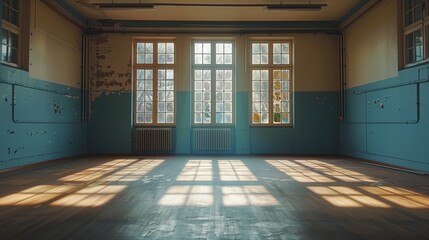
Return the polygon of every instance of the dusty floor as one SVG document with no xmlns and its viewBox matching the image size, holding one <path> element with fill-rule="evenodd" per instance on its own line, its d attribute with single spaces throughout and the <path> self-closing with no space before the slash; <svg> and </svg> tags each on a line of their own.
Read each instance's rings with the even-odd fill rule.
<svg viewBox="0 0 429 240">
<path fill-rule="evenodd" d="M 375 167 L 339 158 L 255 157 L 234 156 L 230 157 L 181 157 L 147 157 L 143 159 L 128 157 L 99 157 L 79 158 L 0 173 L 0 239 L 429 239 L 429 177 Z"/>
</svg>

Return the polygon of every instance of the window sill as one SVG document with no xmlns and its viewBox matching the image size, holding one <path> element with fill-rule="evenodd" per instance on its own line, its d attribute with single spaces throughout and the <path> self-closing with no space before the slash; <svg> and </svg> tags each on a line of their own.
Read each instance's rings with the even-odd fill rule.
<svg viewBox="0 0 429 240">
<path fill-rule="evenodd" d="M 2 61 L 1 60 L 1 64 L 6 66 L 11 67 L 23 70 L 24 69 L 21 69 L 19 65 L 18 64 Z"/>
<path fill-rule="evenodd" d="M 429 64 L 429 58 L 426 59 L 418 62 L 412 63 L 407 64 L 401 68 L 397 69 L 399 70 L 403 70 L 412 68 L 427 64 L 428 62 Z"/>
<path fill-rule="evenodd" d="M 271 125 L 252 125 L 254 124 L 250 125 L 250 128 L 294 128 L 294 125 L 293 124 L 275 125 L 269 124 Z"/>
</svg>

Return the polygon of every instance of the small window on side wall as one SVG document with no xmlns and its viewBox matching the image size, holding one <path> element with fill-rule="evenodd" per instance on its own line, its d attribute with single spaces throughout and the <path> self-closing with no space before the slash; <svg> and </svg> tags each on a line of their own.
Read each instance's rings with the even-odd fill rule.
<svg viewBox="0 0 429 240">
<path fill-rule="evenodd" d="M 428 58 L 429 56 L 429 27 L 428 0 L 405 0 L 403 3 L 403 21 L 404 29 L 403 33 L 404 41 L 404 59 L 405 65 L 408 65 L 420 62 Z"/>
<path fill-rule="evenodd" d="M 20 15 L 21 11 L 20 6 L 21 4 L 19 0 L 3 0 L 2 3 L 2 54 L 1 59 L 3 63 L 9 64 L 15 66 L 20 66 L 20 57 L 19 55 L 21 50 L 20 47 L 21 28 L 20 23 Z"/>
</svg>

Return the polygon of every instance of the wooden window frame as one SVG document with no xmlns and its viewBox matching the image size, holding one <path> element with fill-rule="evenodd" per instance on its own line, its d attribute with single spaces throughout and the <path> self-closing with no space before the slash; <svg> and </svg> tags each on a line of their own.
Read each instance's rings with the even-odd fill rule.
<svg viewBox="0 0 429 240">
<path fill-rule="evenodd" d="M 177 111 L 177 105 L 176 101 L 177 97 L 177 88 L 176 90 L 177 82 L 177 47 L 176 38 L 135 38 L 133 42 L 133 85 L 134 101 L 133 120 L 134 126 L 138 126 L 159 127 L 173 127 L 176 125 Z M 174 95 L 174 108 L 173 115 L 174 113 L 173 123 L 157 123 L 158 105 L 158 70 L 163 70 L 174 69 L 174 90 L 173 88 Z M 138 123 L 137 120 L 137 101 L 137 69 L 149 69 L 153 70 L 153 96 L 152 123 Z M 137 43 L 153 43 L 153 64 L 137 63 Z M 174 64 L 158 63 L 158 43 L 174 43 Z"/>
<path fill-rule="evenodd" d="M 191 106 L 192 118 L 191 116 L 192 125 L 200 127 L 204 126 L 207 127 L 230 127 L 235 126 L 236 112 L 236 45 L 235 40 L 228 38 L 217 38 L 209 40 L 204 38 L 204 40 L 194 39 L 191 43 L 191 67 L 192 107 Z M 232 113 L 231 111 L 232 116 L 231 123 L 216 123 L 216 70 L 232 70 Z M 211 101 L 211 123 L 204 123 L 204 120 L 200 123 L 195 123 L 195 70 L 211 70 Z M 232 44 L 232 64 L 216 64 L 216 58 L 217 53 L 216 50 L 216 43 L 228 43 Z M 210 64 L 195 64 L 195 43 L 210 43 L 211 45 L 210 60 L 211 58 Z"/>
<path fill-rule="evenodd" d="M 249 96 L 250 105 L 249 103 L 250 123 L 250 127 L 286 127 L 290 128 L 294 126 L 294 108 L 293 106 L 294 94 L 294 39 L 286 37 L 284 38 L 271 38 L 251 38 L 248 45 L 248 52 L 249 86 L 250 98 Z M 273 88 L 273 77 L 272 75 L 274 70 L 289 70 L 289 123 L 274 123 L 273 118 L 273 97 L 274 93 Z M 268 115 L 269 123 L 253 123 L 253 88 L 252 83 L 253 81 L 252 76 L 253 70 L 268 70 L 269 74 L 268 79 L 269 84 L 268 95 L 268 109 L 269 107 Z M 268 43 L 268 64 L 253 64 L 252 59 L 253 55 L 252 44 L 256 43 Z M 273 61 L 274 56 L 273 47 L 275 43 L 289 43 L 289 64 L 274 64 Z"/>
</svg>

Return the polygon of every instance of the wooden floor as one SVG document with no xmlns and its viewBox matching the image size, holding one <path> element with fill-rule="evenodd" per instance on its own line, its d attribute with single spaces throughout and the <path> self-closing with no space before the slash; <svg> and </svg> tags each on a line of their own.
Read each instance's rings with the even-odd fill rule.
<svg viewBox="0 0 429 240">
<path fill-rule="evenodd" d="M 429 239 L 429 177 L 370 166 L 344 159 L 323 158 L 271 157 L 181 157 L 144 158 L 97 157 L 74 159 L 0 173 L 0 239 Z"/>
</svg>

